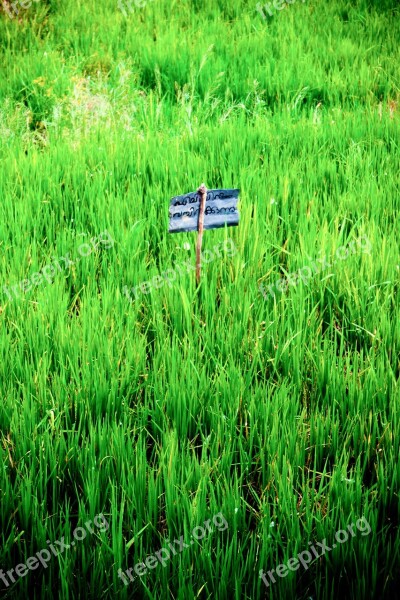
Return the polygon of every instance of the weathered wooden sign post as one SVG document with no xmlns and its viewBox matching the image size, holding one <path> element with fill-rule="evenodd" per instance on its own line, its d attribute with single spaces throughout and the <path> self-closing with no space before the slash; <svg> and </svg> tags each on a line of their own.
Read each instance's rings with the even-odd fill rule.
<svg viewBox="0 0 400 600">
<path fill-rule="evenodd" d="M 239 223 L 239 213 L 237 209 L 237 204 L 239 197 L 239 189 L 208 190 L 203 183 L 197 190 L 198 191 L 175 197 L 171 199 L 169 214 L 169 233 L 176 233 L 193 231 L 198 230 L 198 235 L 196 249 L 196 281 L 199 285 L 201 270 L 201 250 L 203 233 L 204 229 L 212 229 L 226 226 L 237 226 Z"/>
</svg>

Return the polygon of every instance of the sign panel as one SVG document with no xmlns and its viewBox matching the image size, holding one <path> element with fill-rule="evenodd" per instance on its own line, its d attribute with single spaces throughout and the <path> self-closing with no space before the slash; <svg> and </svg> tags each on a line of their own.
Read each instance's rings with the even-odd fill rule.
<svg viewBox="0 0 400 600">
<path fill-rule="evenodd" d="M 208 190 L 207 193 L 204 216 L 204 229 L 212 229 L 226 226 L 235 226 L 239 224 L 239 213 L 237 208 L 237 204 L 239 197 L 239 189 L 225 189 L 221 190 Z M 169 233 L 176 233 L 194 231 L 198 231 L 198 221 L 200 209 L 200 195 L 196 192 L 190 193 L 172 198 L 169 211 Z"/>
</svg>

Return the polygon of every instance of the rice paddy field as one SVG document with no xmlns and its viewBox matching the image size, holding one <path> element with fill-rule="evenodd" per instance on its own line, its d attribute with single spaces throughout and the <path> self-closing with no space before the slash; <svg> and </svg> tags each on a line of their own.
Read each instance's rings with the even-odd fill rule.
<svg viewBox="0 0 400 600">
<path fill-rule="evenodd" d="M 399 236 L 400 6 L 396 0 L 311 0 L 266 6 L 243 0 L 137 0 L 84 0 L 4 0 L 0 9 L 0 460 L 0 597 L 9 599 L 289 600 L 375 600 L 400 598 L 399 486 L 400 482 L 400 249 Z M 203 181 L 209 189 L 240 188 L 240 226 L 205 231 L 201 283 L 197 286 L 194 269 L 197 232 L 168 234 L 168 208 L 171 197 L 197 189 Z"/>
</svg>

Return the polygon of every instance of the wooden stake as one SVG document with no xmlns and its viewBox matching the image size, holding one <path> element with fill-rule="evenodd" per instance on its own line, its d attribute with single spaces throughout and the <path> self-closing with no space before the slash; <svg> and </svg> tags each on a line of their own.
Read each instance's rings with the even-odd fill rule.
<svg viewBox="0 0 400 600">
<path fill-rule="evenodd" d="M 203 232 L 204 222 L 204 217 L 205 207 L 207 195 L 207 189 L 204 183 L 198 188 L 197 192 L 200 196 L 200 202 L 198 224 L 198 235 L 196 247 L 196 280 L 198 286 L 200 282 L 201 270 L 201 253 Z"/>
</svg>

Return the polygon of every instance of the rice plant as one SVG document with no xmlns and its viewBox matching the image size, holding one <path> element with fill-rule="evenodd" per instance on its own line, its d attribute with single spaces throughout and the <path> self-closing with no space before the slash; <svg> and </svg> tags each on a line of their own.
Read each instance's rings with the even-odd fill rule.
<svg viewBox="0 0 400 600">
<path fill-rule="evenodd" d="M 124 12 L 115 0 L 19 2 L 11 19 L 12 2 L 5 0 L 0 11 L 0 212 L 1 403 L 0 408 L 0 591 L 3 598 L 120 598 L 173 599 L 372 600 L 397 598 L 400 571 L 399 502 L 400 251 L 399 236 L 399 10 L 396 1 L 347 0 L 294 2 L 262 19 L 254 2 L 195 0 L 137 2 Z M 199 287 L 194 274 L 196 232 L 168 235 L 169 198 L 196 189 L 204 180 L 209 188 L 240 188 L 240 227 L 205 231 L 203 250 L 231 242 L 236 250 L 204 264 Z M 187 272 L 130 300 L 122 290 L 139 286 L 179 264 L 188 264 Z"/>
</svg>

